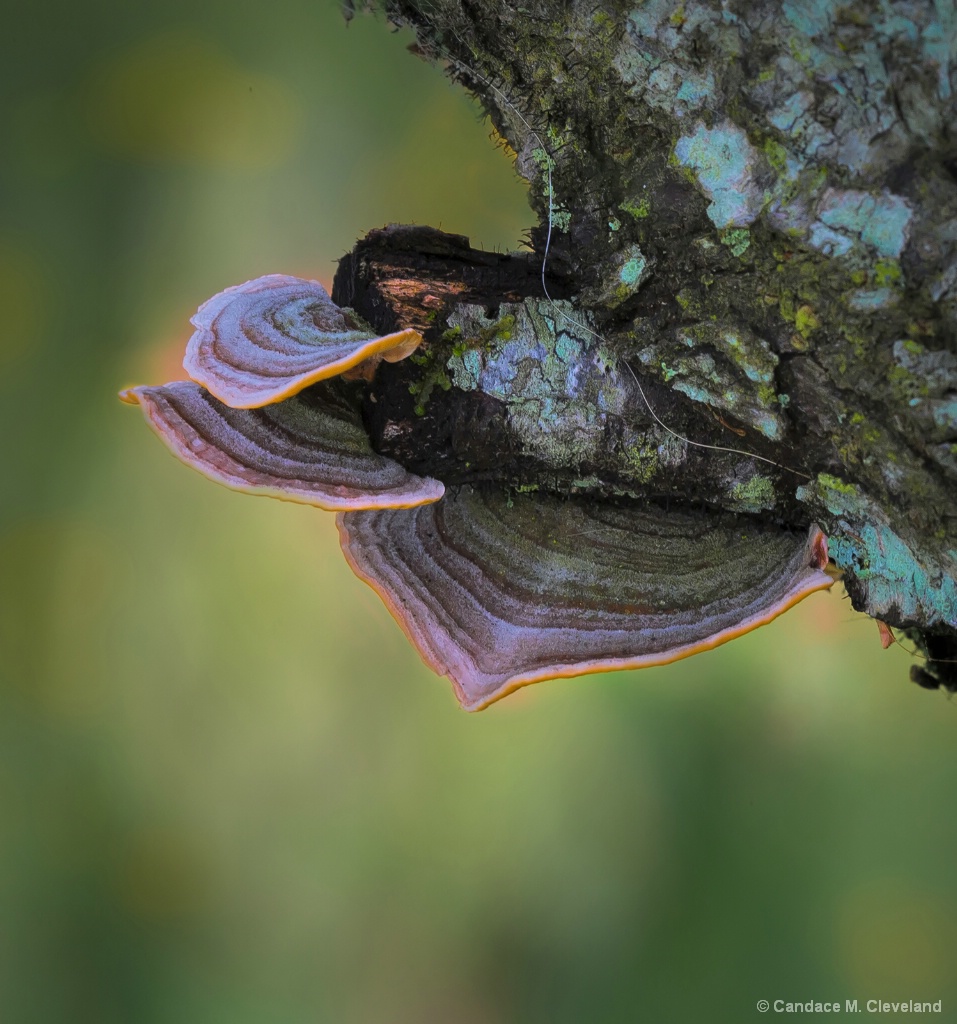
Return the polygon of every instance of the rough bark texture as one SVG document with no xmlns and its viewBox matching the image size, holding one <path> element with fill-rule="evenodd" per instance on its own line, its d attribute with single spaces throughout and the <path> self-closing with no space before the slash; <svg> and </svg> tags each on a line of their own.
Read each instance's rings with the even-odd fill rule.
<svg viewBox="0 0 957 1024">
<path fill-rule="evenodd" d="M 364 399 L 366 420 L 378 449 L 448 482 L 493 477 L 513 487 L 594 493 L 597 501 L 637 495 L 753 514 L 798 529 L 815 519 L 824 527 L 855 607 L 910 633 L 933 658 L 916 681 L 957 688 L 957 308 L 957 18 L 952 0 L 837 4 L 825 0 L 588 2 L 473 0 L 388 1 L 388 16 L 417 30 L 419 48 L 479 97 L 531 185 L 534 255 L 477 253 L 462 239 L 426 229 L 374 232 L 340 266 L 334 297 L 382 329 L 419 325 L 429 344 L 413 361 L 382 368 Z M 667 428 L 686 439 L 763 456 L 777 464 L 680 442 Z M 540 270 L 550 221 L 548 291 L 557 304 L 544 300 Z"/>
</svg>

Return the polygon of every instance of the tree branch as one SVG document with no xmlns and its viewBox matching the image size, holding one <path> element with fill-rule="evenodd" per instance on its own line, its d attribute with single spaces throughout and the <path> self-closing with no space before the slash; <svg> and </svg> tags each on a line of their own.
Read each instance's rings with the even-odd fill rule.
<svg viewBox="0 0 957 1024">
<path fill-rule="evenodd" d="M 381 369 L 365 401 L 366 419 L 377 447 L 410 467 L 452 482 L 493 477 L 511 486 L 591 494 L 602 500 L 640 497 L 743 512 L 798 529 L 815 519 L 825 528 L 854 607 L 911 633 L 931 659 L 921 685 L 957 685 L 957 370 L 957 24 L 929 0 L 915 0 L 891 19 L 875 2 L 837 6 L 784 0 L 731 4 L 656 1 L 633 9 L 616 2 L 511 4 L 500 0 L 389 0 L 389 16 L 416 29 L 419 48 L 479 97 L 530 183 L 536 256 L 477 253 L 463 239 L 428 230 L 373 233 L 341 265 L 334 295 L 382 330 L 419 325 L 429 344 L 414 360 Z M 548 236 L 547 280 L 549 303 L 539 274 Z"/>
</svg>

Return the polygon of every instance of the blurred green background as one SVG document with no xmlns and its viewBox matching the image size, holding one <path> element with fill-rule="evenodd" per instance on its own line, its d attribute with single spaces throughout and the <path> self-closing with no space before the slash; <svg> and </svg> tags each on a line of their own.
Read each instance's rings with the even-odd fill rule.
<svg viewBox="0 0 957 1024">
<path fill-rule="evenodd" d="M 955 704 L 907 683 L 908 655 L 880 649 L 875 625 L 854 614 L 840 592 L 816 595 L 771 626 L 711 653 L 666 668 L 546 683 L 472 717 L 458 710 L 448 685 L 427 672 L 373 593 L 350 574 L 339 552 L 332 514 L 222 490 L 175 462 L 116 393 L 121 386 L 174 379 L 196 305 L 224 287 L 270 271 L 331 278 L 336 260 L 367 230 L 389 221 L 428 223 L 471 236 L 473 243 L 514 249 L 530 221 L 522 185 L 468 98 L 405 49 L 412 39 L 367 16 L 346 25 L 335 0 L 143 5 L 99 2 L 9 8 L 0 40 L 0 376 L 4 481 L 0 546 L 0 1020 L 15 1022 L 422 1022 L 738 1021 L 757 1018 L 757 999 L 943 999 L 946 1018 L 957 1003 L 951 959 L 957 937 Z"/>
</svg>

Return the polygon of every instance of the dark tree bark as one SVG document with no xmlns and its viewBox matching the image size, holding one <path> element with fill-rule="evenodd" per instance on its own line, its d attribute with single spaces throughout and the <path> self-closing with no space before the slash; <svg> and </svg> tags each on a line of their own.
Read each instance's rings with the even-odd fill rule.
<svg viewBox="0 0 957 1024">
<path fill-rule="evenodd" d="M 533 255 L 474 252 L 465 239 L 424 228 L 373 232 L 340 264 L 334 299 L 354 308 L 378 329 L 418 325 L 428 344 L 413 360 L 381 368 L 365 399 L 365 415 L 376 446 L 405 464 L 451 483 L 492 478 L 517 488 L 592 493 L 597 501 L 642 498 L 754 515 L 798 529 L 815 520 L 823 526 L 855 608 L 910 633 L 932 660 L 914 676 L 923 685 L 957 687 L 957 240 L 957 17 L 952 6 L 923 0 L 884 5 L 863 0 L 841 5 L 821 0 L 649 0 L 643 3 L 476 0 L 388 0 L 388 16 L 417 30 L 418 48 L 479 97 L 531 186 Z M 540 272 L 550 228 L 546 288 Z"/>
</svg>

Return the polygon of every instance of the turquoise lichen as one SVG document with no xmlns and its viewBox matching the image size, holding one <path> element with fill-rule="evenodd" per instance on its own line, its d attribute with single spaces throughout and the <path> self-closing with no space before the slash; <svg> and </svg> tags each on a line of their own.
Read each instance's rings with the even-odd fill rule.
<svg viewBox="0 0 957 1024">
<path fill-rule="evenodd" d="M 628 28 L 630 33 L 641 38 L 654 39 L 658 34 L 658 26 L 673 15 L 676 5 L 668 0 L 649 0 L 628 14 Z"/>
<path fill-rule="evenodd" d="M 717 228 L 745 227 L 754 222 L 761 210 L 764 200 L 764 193 L 755 180 L 756 167 L 760 154 L 750 143 L 744 130 L 728 120 L 710 129 L 700 122 L 692 134 L 683 136 L 675 144 L 674 155 L 680 165 L 688 168 L 692 171 L 699 186 L 711 201 L 707 209 L 707 215 Z"/>
<path fill-rule="evenodd" d="M 869 614 L 875 617 L 924 622 L 929 625 L 941 624 L 957 625 L 957 583 L 954 576 L 957 567 L 946 554 L 932 561 L 930 554 L 918 560 L 909 544 L 892 528 L 880 507 L 853 485 L 829 474 L 819 474 L 813 483 L 798 488 L 797 498 L 815 509 L 822 509 L 835 518 L 829 539 L 829 553 L 838 566 L 853 575 L 865 591 L 864 603 Z"/>
<path fill-rule="evenodd" d="M 639 281 L 647 266 L 647 263 L 639 249 L 639 255 L 628 259 L 619 271 L 619 278 L 624 285 L 629 288 L 634 288 Z"/>
<path fill-rule="evenodd" d="M 853 532 L 844 523 L 830 539 L 829 552 L 839 567 L 851 571 L 866 587 L 866 602 L 869 613 L 876 617 L 892 616 L 898 620 L 923 621 L 928 625 L 945 624 L 957 627 L 957 586 L 952 565 L 949 573 L 942 568 L 931 572 L 917 559 L 909 546 L 885 523 L 866 523 Z"/>
<path fill-rule="evenodd" d="M 638 354 L 644 365 L 657 366 L 664 380 L 693 400 L 728 413 L 741 422 L 749 425 L 772 440 L 782 440 L 786 429 L 786 420 L 774 386 L 778 358 L 765 341 L 746 329 L 716 322 L 706 321 L 677 330 L 674 341 L 690 351 L 686 356 L 680 348 L 663 354 L 660 346 L 649 346 Z"/>
<path fill-rule="evenodd" d="M 651 273 L 651 263 L 644 255 L 639 245 L 635 243 L 624 248 L 610 262 L 606 277 L 599 286 L 586 296 L 589 305 L 603 306 L 609 308 L 615 308 L 634 295 Z"/>
<path fill-rule="evenodd" d="M 526 450 L 552 467 L 566 469 L 598 457 L 604 448 L 606 416 L 622 412 L 628 396 L 628 388 L 615 369 L 615 358 L 596 338 L 591 320 L 568 302 L 527 299 L 522 304 L 502 304 L 501 311 L 511 324 L 508 332 L 493 329 L 503 321 L 490 322 L 481 306 L 460 305 L 448 322 L 462 328 L 463 347 L 447 361 L 454 384 L 466 390 L 480 390 L 506 404 L 511 428 Z"/>
<path fill-rule="evenodd" d="M 826 255 L 835 256 L 846 256 L 852 249 L 854 244 L 853 239 L 828 227 L 821 223 L 817 222 L 811 225 L 808 240 L 811 245 Z"/>
<path fill-rule="evenodd" d="M 771 124 L 782 132 L 791 133 L 795 125 L 802 116 L 811 105 L 814 96 L 806 92 L 798 92 L 793 94 L 776 107 L 769 118 Z"/>
<path fill-rule="evenodd" d="M 943 100 L 950 99 L 952 92 L 950 81 L 950 71 L 952 63 L 956 58 L 954 40 L 957 35 L 957 13 L 953 3 L 946 0 L 937 0 L 934 5 L 937 18 L 925 27 L 921 35 L 921 39 L 925 53 L 937 66 L 938 95 Z"/>
<path fill-rule="evenodd" d="M 932 414 L 935 425 L 940 429 L 944 431 L 957 431 L 957 400 L 951 398 L 951 400 L 932 404 Z"/>
<path fill-rule="evenodd" d="M 451 373 L 453 384 L 461 390 L 474 390 L 478 387 L 482 366 L 481 354 L 478 350 L 468 349 L 459 354 L 454 354 L 447 363 L 448 368 Z"/>
<path fill-rule="evenodd" d="M 655 0 L 629 15 L 627 33 L 613 61 L 629 94 L 652 107 L 669 111 L 679 118 L 713 104 L 717 97 L 715 77 L 712 70 L 695 61 L 682 60 L 676 52 L 676 32 L 686 23 L 682 5 Z M 657 38 L 661 40 L 660 52 L 651 52 L 644 40 Z M 673 59 L 665 53 L 675 53 Z"/>
<path fill-rule="evenodd" d="M 811 226 L 810 241 L 816 248 L 841 256 L 862 247 L 885 259 L 898 259 L 906 243 L 913 210 L 902 197 L 885 192 L 879 195 L 856 190 L 828 189 L 817 209 L 817 221 Z"/>
<path fill-rule="evenodd" d="M 847 298 L 848 305 L 854 310 L 864 312 L 874 312 L 892 305 L 897 301 L 897 296 L 891 288 L 880 288 L 871 290 L 861 289 L 850 293 Z"/>
<path fill-rule="evenodd" d="M 713 74 L 710 70 L 700 71 L 670 60 L 643 59 L 638 55 L 628 64 L 621 62 L 618 67 L 623 72 L 623 78 L 631 84 L 633 94 L 640 92 L 645 102 L 654 107 L 671 110 L 680 117 L 697 111 L 713 99 L 715 92 L 715 83 Z"/>
<path fill-rule="evenodd" d="M 819 35 L 826 35 L 830 30 L 834 7 L 830 0 L 785 0 L 781 10 L 785 18 L 804 36 L 809 39 Z"/>
<path fill-rule="evenodd" d="M 803 304 L 795 311 L 794 320 L 795 326 L 799 334 L 805 339 L 809 337 L 811 333 L 820 327 L 820 321 L 817 315 L 811 306 L 807 304 Z"/>
<path fill-rule="evenodd" d="M 688 75 L 682 82 L 677 93 L 677 101 L 692 110 L 700 107 L 714 95 L 714 82 L 713 75 L 709 71 L 702 75 Z"/>
</svg>

